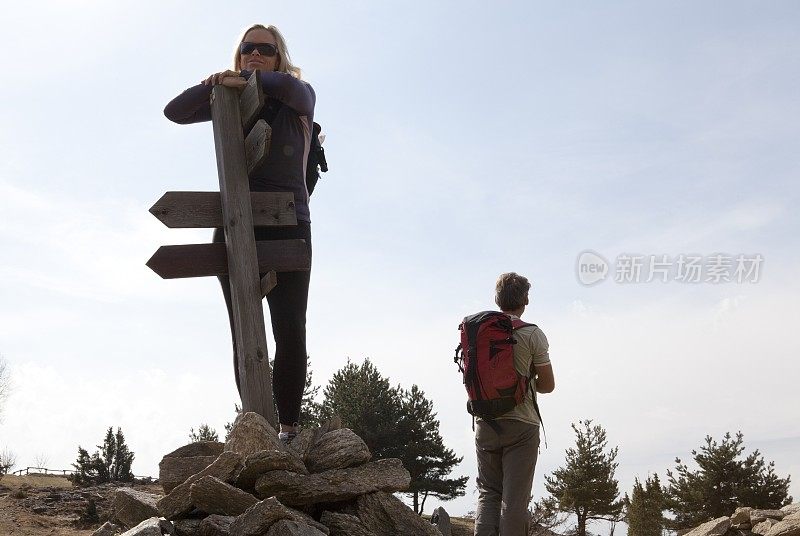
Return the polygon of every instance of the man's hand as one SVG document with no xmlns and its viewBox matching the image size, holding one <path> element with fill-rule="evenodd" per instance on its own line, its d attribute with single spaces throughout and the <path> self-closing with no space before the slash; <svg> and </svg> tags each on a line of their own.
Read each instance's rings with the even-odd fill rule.
<svg viewBox="0 0 800 536">
<path fill-rule="evenodd" d="M 203 80 L 201 84 L 208 85 L 216 85 L 220 84 L 228 87 L 241 88 L 245 87 L 247 85 L 247 81 L 236 72 L 228 70 L 210 75 L 207 79 Z"/>
</svg>

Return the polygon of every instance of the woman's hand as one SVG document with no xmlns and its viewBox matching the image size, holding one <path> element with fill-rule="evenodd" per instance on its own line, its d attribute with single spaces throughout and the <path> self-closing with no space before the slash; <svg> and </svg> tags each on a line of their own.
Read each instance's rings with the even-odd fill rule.
<svg viewBox="0 0 800 536">
<path fill-rule="evenodd" d="M 245 87 L 247 85 L 247 81 L 236 72 L 229 70 L 228 70 L 210 75 L 207 79 L 202 81 L 202 85 L 216 85 L 221 84 L 228 87 L 241 88 Z"/>
</svg>

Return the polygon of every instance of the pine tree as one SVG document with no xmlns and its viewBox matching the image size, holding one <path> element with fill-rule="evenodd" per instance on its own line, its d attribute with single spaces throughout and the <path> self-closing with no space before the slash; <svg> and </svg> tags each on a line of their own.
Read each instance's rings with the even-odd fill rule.
<svg viewBox="0 0 800 536">
<path fill-rule="evenodd" d="M 78 450 L 79 454 L 75 464 L 71 464 L 76 470 L 70 478 L 77 484 L 83 485 L 113 481 L 121 481 L 125 482 L 132 481 L 134 477 L 131 471 L 131 465 L 135 455 L 129 450 L 120 427 L 114 435 L 112 427 L 107 430 L 103 445 L 96 448 L 101 449 L 90 456 L 86 450 L 79 446 Z"/>
<path fill-rule="evenodd" d="M 113 465 L 116 452 L 116 442 L 113 427 L 108 427 L 105 438 L 102 446 L 96 446 L 100 449 L 100 453 L 97 457 L 93 457 L 94 462 L 97 466 L 98 480 L 101 482 L 107 482 L 113 480 Z"/>
<path fill-rule="evenodd" d="M 555 530 L 566 522 L 569 514 L 564 513 L 559 510 L 557 503 L 553 497 L 546 497 L 534 502 L 532 507 L 529 508 L 529 525 L 530 529 L 529 534 L 535 536 L 541 535 L 548 536 L 553 535 Z"/>
<path fill-rule="evenodd" d="M 75 464 L 72 464 L 76 471 L 71 475 L 70 479 L 77 484 L 82 485 L 88 484 L 94 481 L 97 475 L 95 467 L 90 456 L 86 450 L 79 446 L 78 451 L 79 454 Z"/>
<path fill-rule="evenodd" d="M 131 452 L 128 446 L 125 442 L 125 438 L 120 428 L 118 426 L 115 438 L 116 442 L 116 448 L 113 463 L 112 479 L 115 481 L 128 482 L 133 481 L 134 477 L 131 468 L 135 454 Z"/>
<path fill-rule="evenodd" d="M 624 500 L 627 511 L 628 536 L 661 536 L 664 529 L 664 517 L 665 501 L 662 487 L 658 475 L 654 474 L 652 478 L 648 477 L 643 487 L 638 478 L 635 479 L 634 486 L 630 497 L 626 495 Z"/>
<path fill-rule="evenodd" d="M 757 449 L 744 459 L 739 458 L 745 450 L 742 433 L 738 432 L 734 438 L 727 432 L 719 444 L 708 435 L 699 451 L 693 450 L 691 455 L 700 469 L 692 471 L 677 457 L 675 473 L 667 470 L 668 484 L 666 492 L 666 506 L 673 513 L 675 519 L 667 525 L 673 529 L 689 528 L 718 517 L 731 515 L 739 505 L 767 509 L 779 508 L 791 502 L 792 498 L 788 496 L 790 477 L 781 480 L 774 472 L 774 462 L 766 463 Z"/>
<path fill-rule="evenodd" d="M 577 536 L 586 536 L 586 524 L 595 520 L 615 521 L 619 519 L 624 503 L 619 499 L 618 482 L 613 476 L 618 465 L 615 461 L 618 451 L 618 446 L 605 453 L 607 443 L 605 430 L 599 425 L 591 426 L 592 420 L 580 421 L 582 428 L 578 428 L 573 422 L 572 427 L 576 435 L 576 446 L 566 450 L 566 465 L 554 471 L 552 475 L 545 477 L 547 491 L 552 495 L 560 511 L 572 513 L 577 517 Z"/>
<path fill-rule="evenodd" d="M 405 446 L 401 460 L 411 476 L 411 484 L 406 494 L 413 498 L 413 510 L 421 516 L 426 499 L 430 495 L 445 501 L 464 495 L 468 476 L 448 478 L 454 467 L 463 461 L 463 457 L 457 457 L 453 450 L 445 447 L 439 431 L 439 423 L 431 401 L 427 399 L 417 385 L 413 385 L 410 391 L 401 391 L 402 415 L 397 428 L 397 441 Z"/>
<path fill-rule="evenodd" d="M 464 476 L 453 478 L 449 477 L 454 467 L 462 461 L 452 450 L 445 447 L 439 431 L 439 423 L 431 403 L 417 385 L 413 385 L 410 391 L 391 387 L 388 379 L 382 376 L 368 358 L 360 367 L 349 361 L 343 368 L 336 372 L 324 390 L 324 400 L 321 407 L 322 418 L 329 418 L 335 414 L 341 417 L 343 425 L 352 430 L 363 439 L 375 459 L 399 458 L 411 476 L 411 484 L 407 493 L 413 500 L 415 512 L 422 514 L 426 498 L 431 495 L 442 500 L 449 500 L 463 495 L 469 477 Z"/>
<path fill-rule="evenodd" d="M 343 425 L 352 430 L 363 439 L 374 458 L 402 458 L 404 447 L 397 438 L 397 426 L 402 414 L 402 401 L 397 389 L 391 387 L 388 379 L 384 378 L 367 358 L 362 365 L 358 366 L 348 360 L 347 364 L 335 373 L 323 391 L 324 399 L 321 409 L 321 415 L 323 419 L 331 418 L 334 414 L 341 417 Z"/>
<path fill-rule="evenodd" d="M 190 433 L 189 437 L 191 442 L 212 441 L 219 441 L 219 437 L 216 431 L 207 424 L 202 422 L 196 433 L 193 428 L 190 428 Z"/>
</svg>

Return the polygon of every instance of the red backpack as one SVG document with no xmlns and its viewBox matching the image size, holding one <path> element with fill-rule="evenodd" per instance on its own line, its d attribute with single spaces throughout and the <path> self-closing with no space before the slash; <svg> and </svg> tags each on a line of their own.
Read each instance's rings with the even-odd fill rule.
<svg viewBox="0 0 800 536">
<path fill-rule="evenodd" d="M 517 372 L 514 365 L 514 330 L 526 326 L 536 326 L 517 319 L 512 321 L 509 315 L 500 312 L 484 311 L 464 318 L 459 327 L 462 342 L 457 346 L 454 360 L 463 376 L 464 384 L 468 394 L 467 411 L 474 416 L 489 420 L 496 418 L 509 411 L 522 402 L 530 386 L 530 378 Z"/>
</svg>

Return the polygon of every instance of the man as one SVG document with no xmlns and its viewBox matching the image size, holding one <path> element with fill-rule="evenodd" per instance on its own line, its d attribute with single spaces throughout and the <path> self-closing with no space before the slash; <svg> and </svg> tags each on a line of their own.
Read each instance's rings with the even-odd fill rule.
<svg viewBox="0 0 800 536">
<path fill-rule="evenodd" d="M 478 466 L 477 482 L 479 493 L 474 532 L 475 536 L 528 536 L 528 513 L 535 466 L 538 457 L 540 419 L 534 401 L 535 393 L 551 393 L 555 385 L 553 372 L 549 357 L 547 338 L 537 326 L 524 326 L 514 331 L 514 366 L 518 373 L 531 378 L 531 387 L 522 403 L 492 421 L 477 419 L 476 430 L 476 447 Z M 526 278 L 512 272 L 501 275 L 496 284 L 495 303 L 515 321 L 520 318 L 529 302 L 528 292 L 531 286 Z"/>
</svg>

